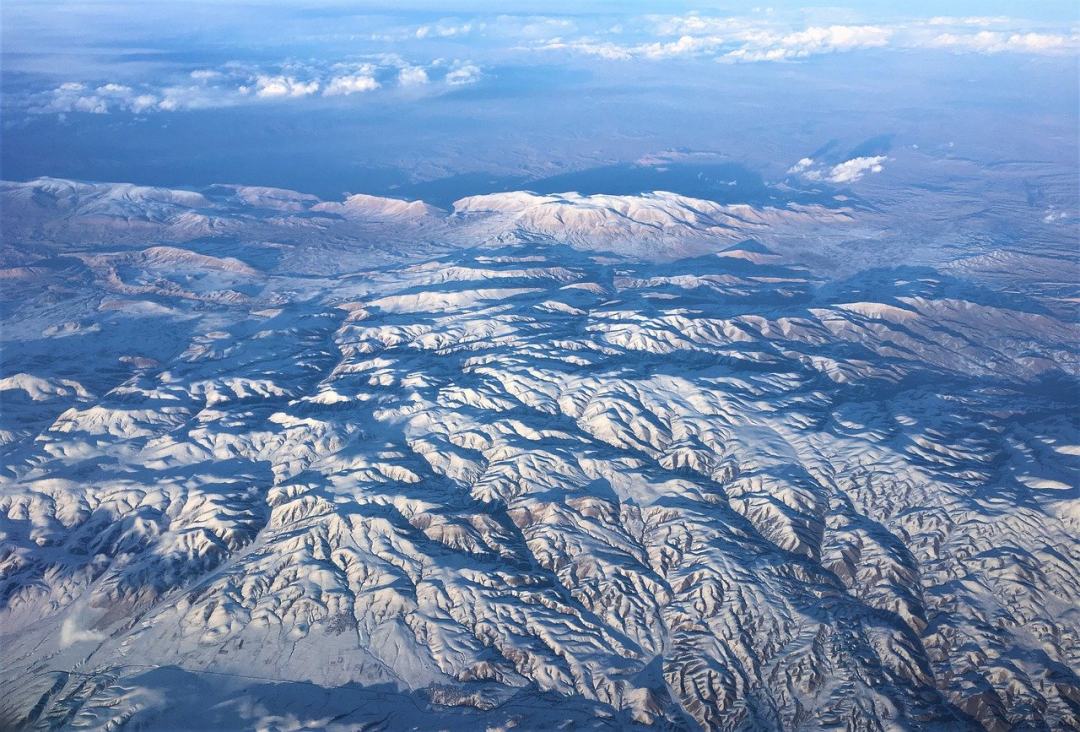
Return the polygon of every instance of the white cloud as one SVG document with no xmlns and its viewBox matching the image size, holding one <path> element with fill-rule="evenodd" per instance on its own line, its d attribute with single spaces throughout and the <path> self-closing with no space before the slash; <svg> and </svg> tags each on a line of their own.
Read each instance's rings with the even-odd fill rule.
<svg viewBox="0 0 1080 732">
<path fill-rule="evenodd" d="M 98 87 L 96 91 L 101 94 L 104 94 L 123 97 L 129 95 L 132 91 L 131 87 L 124 85 L 113 83 L 108 83 Z"/>
<path fill-rule="evenodd" d="M 79 112 L 97 114 L 104 114 L 110 111 L 110 107 L 120 107 L 123 103 L 122 94 L 118 93 L 123 87 L 117 84 L 105 84 L 92 91 L 85 84 L 78 82 L 66 82 L 53 89 L 47 100 L 37 111 L 64 113 L 69 112 Z"/>
<path fill-rule="evenodd" d="M 331 79 L 323 93 L 326 96 L 340 96 L 371 91 L 380 88 L 380 83 L 372 76 L 366 73 L 338 76 Z"/>
<path fill-rule="evenodd" d="M 807 180 L 816 181 L 823 181 L 839 184 L 854 182 L 869 174 L 874 174 L 882 172 L 884 168 L 884 163 L 888 161 L 887 156 L 866 156 L 853 158 L 832 166 L 825 164 L 820 164 L 812 158 L 807 157 L 801 159 L 787 170 L 788 174 L 799 175 Z"/>
<path fill-rule="evenodd" d="M 445 78 L 446 83 L 455 86 L 467 85 L 479 81 L 482 74 L 481 69 L 475 65 L 470 63 L 466 63 L 456 67 L 447 74 Z"/>
<path fill-rule="evenodd" d="M 700 37 L 685 35 L 674 41 L 659 41 L 634 45 L 620 45 L 612 42 L 583 39 L 567 41 L 558 38 L 550 40 L 538 46 L 538 50 L 565 50 L 608 60 L 628 60 L 636 58 L 644 58 L 654 60 L 684 56 L 700 55 L 711 52 L 724 43 L 724 39 L 716 37 Z"/>
<path fill-rule="evenodd" d="M 634 55 L 632 49 L 609 42 L 597 42 L 589 40 L 579 40 L 567 42 L 559 38 L 554 38 L 538 46 L 538 50 L 553 51 L 567 50 L 573 52 L 610 60 L 630 60 Z"/>
<path fill-rule="evenodd" d="M 236 91 L 229 89 L 208 88 L 198 85 L 188 85 L 186 86 L 167 86 L 157 91 L 161 98 L 154 109 L 169 112 L 185 110 L 227 106 L 241 101 Z"/>
<path fill-rule="evenodd" d="M 782 19 L 796 17 L 757 8 L 743 16 L 675 15 L 626 15 L 614 26 L 609 18 L 502 15 L 479 18 L 446 18 L 423 26 L 401 25 L 386 39 L 457 38 L 481 39 L 500 52 L 539 50 L 575 54 L 610 61 L 657 61 L 685 58 L 708 58 L 726 62 L 781 62 L 840 52 L 889 47 L 897 49 L 943 49 L 960 53 L 1007 53 L 1064 57 L 1080 51 L 1080 33 L 1075 27 L 1028 24 L 1000 16 L 938 17 L 877 25 L 823 24 L 798 29 Z M 123 83 L 104 78 L 88 82 L 75 81 L 16 95 L 29 113 L 95 113 L 125 112 L 144 114 L 256 103 L 260 100 L 289 100 L 368 93 L 385 86 L 411 87 L 437 94 L 440 86 L 430 82 L 441 77 L 449 87 L 476 83 L 484 74 L 476 62 L 449 60 L 417 65 L 396 54 L 382 54 L 340 63 L 324 60 L 288 61 L 264 66 L 232 61 L 217 67 L 184 70 L 183 77 Z"/>
<path fill-rule="evenodd" d="M 426 84 L 430 81 L 427 72 L 422 67 L 416 66 L 405 66 L 400 69 L 398 73 L 398 84 L 403 87 L 418 86 Z"/>
<path fill-rule="evenodd" d="M 554 38 L 536 47 L 542 50 L 565 50 L 611 60 L 649 59 L 656 60 L 679 57 L 713 56 L 730 61 L 779 61 L 803 58 L 813 55 L 887 46 L 894 31 L 887 27 L 864 25 L 841 25 L 810 27 L 800 31 L 784 33 L 765 27 L 755 27 L 744 21 L 728 18 L 717 19 L 691 15 L 664 19 L 656 27 L 660 35 L 673 35 L 672 31 L 684 31 L 674 40 L 663 40 L 624 45 L 590 38 L 568 40 Z"/>
<path fill-rule="evenodd" d="M 254 92 L 257 97 L 264 98 L 300 97 L 316 93 L 320 86 L 318 81 L 311 81 L 307 82 L 299 81 L 293 77 L 280 75 L 273 76 L 267 75 L 258 75 L 255 80 L 255 87 Z"/>
<path fill-rule="evenodd" d="M 536 16 L 531 15 L 503 14 L 493 17 L 475 18 L 464 21 L 459 19 L 445 18 L 433 23 L 422 25 L 405 33 L 378 34 L 377 38 L 386 41 L 404 40 L 410 37 L 418 39 L 453 39 L 468 36 L 482 36 L 490 39 L 503 40 L 515 39 L 522 40 L 537 40 L 574 30 L 578 26 L 571 20 L 566 18 L 542 15 Z"/>
<path fill-rule="evenodd" d="M 553 37 L 530 46 L 535 50 L 561 51 L 620 61 L 641 59 L 658 60 L 682 57 L 711 57 L 730 62 L 769 62 L 797 60 L 819 55 L 879 48 L 915 49 L 946 47 L 961 51 L 992 53 L 1007 51 L 1031 54 L 1060 54 L 1080 48 L 1080 36 L 1075 31 L 1061 32 L 1031 32 L 1016 20 L 999 16 L 941 17 L 890 24 L 845 24 L 817 25 L 799 29 L 788 28 L 770 12 L 739 17 L 709 16 L 691 13 L 679 16 L 646 15 L 637 18 L 630 32 L 608 33 L 571 38 L 565 36 Z M 612 35 L 635 40 L 613 42 Z"/>
<path fill-rule="evenodd" d="M 443 21 L 438 22 L 440 23 L 420 26 L 415 32 L 415 37 L 419 39 L 430 37 L 448 38 L 468 34 L 472 32 L 475 24 L 471 23 L 454 24 Z"/>
<path fill-rule="evenodd" d="M 1059 211 L 1055 209 L 1056 208 L 1052 206 L 1047 209 L 1042 221 L 1047 224 L 1072 218 L 1072 213 L 1065 211 Z"/>
<path fill-rule="evenodd" d="M 538 40 L 549 37 L 553 34 L 563 34 L 574 31 L 577 27 L 573 21 L 567 18 L 544 16 L 527 16 L 501 15 L 486 26 L 488 34 L 506 38 Z"/>
<path fill-rule="evenodd" d="M 724 55 L 725 59 L 740 61 L 778 61 L 802 58 L 813 55 L 881 47 L 887 45 L 893 33 L 891 29 L 879 26 L 832 25 L 808 28 L 802 31 L 781 35 L 765 32 L 748 33 L 743 35 L 745 45 Z"/>
<path fill-rule="evenodd" d="M 98 114 L 104 114 L 109 111 L 107 101 L 101 98 L 94 96 L 79 97 L 73 100 L 66 111 L 77 111 Z"/>
<path fill-rule="evenodd" d="M 813 166 L 815 161 L 811 158 L 807 157 L 801 159 L 787 171 L 790 174 L 799 174 L 809 169 Z"/>
<path fill-rule="evenodd" d="M 889 159 L 885 156 L 867 156 L 853 158 L 832 166 L 819 164 L 813 159 L 808 157 L 800 160 L 786 171 L 790 174 L 799 175 L 807 180 L 816 181 L 824 181 L 838 184 L 855 182 L 868 174 L 874 174 L 882 172 L 884 168 L 884 163 Z"/>
<path fill-rule="evenodd" d="M 132 101 L 130 107 L 132 112 L 141 113 L 151 111 L 159 105 L 158 99 L 154 95 L 145 94 L 136 96 Z"/>
<path fill-rule="evenodd" d="M 834 183 L 845 183 L 857 181 L 868 173 L 880 173 L 883 169 L 883 163 L 887 161 L 887 156 L 875 156 L 871 157 L 859 157 L 848 160 L 833 167 L 826 179 Z"/>
<path fill-rule="evenodd" d="M 648 19 L 655 24 L 656 32 L 661 35 L 715 35 L 733 32 L 746 29 L 748 23 L 745 19 L 733 17 L 721 17 L 701 16 L 694 13 L 682 16 L 650 16 Z"/>
<path fill-rule="evenodd" d="M 107 637 L 105 633 L 80 628 L 78 623 L 74 617 L 67 617 L 61 626 L 60 641 L 60 646 L 64 648 L 78 642 L 99 641 Z"/>
<path fill-rule="evenodd" d="M 695 55 L 712 51 L 724 43 L 725 39 L 721 37 L 708 36 L 704 37 L 688 35 L 683 35 L 674 42 L 645 44 L 636 48 L 635 52 L 647 58 L 654 59 L 660 59 L 668 57 Z"/>
<path fill-rule="evenodd" d="M 107 81 L 92 85 L 77 81 L 69 81 L 49 90 L 26 95 L 26 110 L 33 114 L 78 112 L 102 114 L 113 112 L 141 114 L 227 107 L 267 100 L 279 101 L 309 99 L 315 96 L 347 96 L 375 91 L 385 85 L 418 88 L 429 86 L 431 68 L 443 68 L 447 84 L 456 85 L 472 84 L 480 79 L 483 70 L 474 63 L 450 59 L 440 60 L 427 67 L 410 62 L 396 54 L 368 56 L 370 61 L 320 62 L 287 62 L 269 68 L 231 62 L 216 69 L 198 69 L 185 74 L 184 83 L 160 86 L 148 84 L 130 85 Z"/>
<path fill-rule="evenodd" d="M 307 99 L 317 96 L 347 96 L 375 91 L 385 85 L 416 88 L 427 87 L 431 81 L 431 69 L 438 68 L 448 84 L 455 86 L 474 83 L 482 77 L 482 69 L 475 63 L 451 59 L 440 60 L 427 67 L 413 63 L 396 54 L 369 55 L 369 61 L 321 62 L 286 62 L 273 67 L 258 67 L 233 61 L 216 69 L 199 69 L 185 73 L 182 83 L 169 85 L 130 85 L 107 81 L 91 84 L 71 80 L 49 90 L 30 94 L 25 97 L 26 110 L 32 114 L 77 112 L 103 114 L 114 112 L 141 114 L 227 107 L 255 103 L 263 100 L 288 101 Z"/>
<path fill-rule="evenodd" d="M 590 21 L 540 16 L 500 16 L 481 19 L 445 19 L 423 26 L 400 26 L 396 38 L 451 38 L 468 35 L 491 40 L 502 51 L 538 50 L 578 54 L 608 61 L 661 61 L 678 58 L 711 58 L 727 62 L 761 62 L 797 60 L 818 55 L 875 48 L 944 49 L 966 53 L 1006 53 L 1065 56 L 1080 49 L 1080 34 L 1073 28 L 1031 27 L 1005 17 L 938 17 L 886 25 L 817 25 L 798 30 L 784 24 L 778 14 L 756 10 L 742 17 L 712 16 L 697 14 L 628 16 L 614 27 L 608 19 L 591 23 L 592 36 L 566 37 Z M 439 89 L 430 82 L 439 77 L 449 86 L 469 85 L 481 79 L 484 71 L 474 62 L 447 59 L 419 66 L 394 53 L 364 56 L 362 61 L 287 61 L 274 65 L 255 65 L 237 62 L 185 71 L 184 79 L 128 84 L 103 79 L 90 82 L 69 81 L 53 88 L 20 95 L 29 113 L 167 112 L 255 103 L 260 100 L 292 100 L 323 96 L 345 96 L 371 92 L 385 86 Z M 516 39 L 524 45 L 506 46 L 507 39 Z"/>
<path fill-rule="evenodd" d="M 933 26 L 972 26 L 987 27 L 993 25 L 1002 25 L 1007 24 L 1011 21 L 1008 17 L 1000 16 L 971 16 L 965 17 L 937 16 L 929 19 L 926 24 Z"/>
<path fill-rule="evenodd" d="M 936 36 L 927 44 L 933 47 L 946 48 L 953 50 L 980 53 L 992 53 L 1013 52 L 1035 54 L 1054 54 L 1066 52 L 1077 48 L 1080 40 L 1075 36 L 1031 32 L 1027 33 L 1007 33 L 992 31 L 982 31 L 972 34 L 945 33 Z"/>
<path fill-rule="evenodd" d="M 163 108 L 157 96 L 136 90 L 127 85 L 111 82 L 101 84 L 92 90 L 85 84 L 78 82 L 65 82 L 50 92 L 44 104 L 30 109 L 34 112 L 54 112 L 58 113 L 77 112 L 104 114 L 115 111 L 129 111 L 137 114 Z"/>
</svg>

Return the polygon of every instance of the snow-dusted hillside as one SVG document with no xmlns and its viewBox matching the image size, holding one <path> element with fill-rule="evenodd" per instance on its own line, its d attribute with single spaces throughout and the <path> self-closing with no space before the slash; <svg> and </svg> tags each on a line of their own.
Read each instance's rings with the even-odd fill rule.
<svg viewBox="0 0 1080 732">
<path fill-rule="evenodd" d="M 199 193 L 47 180 L 3 186 L 3 371 L 0 375 L 0 726 L 30 728 L 383 728 L 950 729 L 1064 729 L 1080 726 L 1080 436 L 1076 413 L 1077 327 L 1037 298 L 927 266 L 880 266 L 834 278 L 771 247 L 771 237 L 853 237 L 863 214 L 853 209 L 750 209 L 661 194 L 637 197 L 501 194 L 460 200 L 452 211 L 360 195 L 337 204 L 286 191 L 222 186 Z"/>
</svg>

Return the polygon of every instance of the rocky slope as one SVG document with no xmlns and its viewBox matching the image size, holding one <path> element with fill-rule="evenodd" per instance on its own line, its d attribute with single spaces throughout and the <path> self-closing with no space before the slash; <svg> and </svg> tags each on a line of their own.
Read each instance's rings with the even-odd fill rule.
<svg viewBox="0 0 1080 732">
<path fill-rule="evenodd" d="M 335 727 L 413 728 L 924 729 L 1058 729 L 1080 726 L 1080 529 L 1076 327 L 1035 300 L 924 266 L 882 267 L 831 279 L 785 259 L 757 240 L 785 227 L 846 227 L 857 211 L 740 211 L 666 194 L 638 197 L 508 194 L 462 200 L 451 215 L 420 205 L 356 196 L 339 205 L 272 189 L 219 187 L 201 194 L 42 180 L 6 186 L 0 505 L 0 721 L 18 728 Z"/>
</svg>

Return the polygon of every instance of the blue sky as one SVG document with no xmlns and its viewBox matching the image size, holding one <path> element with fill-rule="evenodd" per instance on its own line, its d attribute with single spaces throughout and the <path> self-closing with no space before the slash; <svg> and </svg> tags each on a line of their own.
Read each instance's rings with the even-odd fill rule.
<svg viewBox="0 0 1080 732">
<path fill-rule="evenodd" d="M 3 176 L 15 179 L 46 175 L 183 185 L 220 181 L 273 184 L 329 194 L 338 190 L 408 191 L 419 182 L 483 177 L 524 181 L 681 151 L 726 156 L 764 172 L 783 171 L 831 139 L 849 147 L 883 136 L 923 150 L 963 145 L 973 157 L 1069 155 L 1075 143 L 1041 147 L 1040 137 L 1067 138 L 1075 127 L 1080 23 L 1074 3 L 941 2 L 788 3 L 465 2 L 257 3 L 9 2 L 3 4 Z M 1015 134 L 994 136 L 1003 120 L 1011 120 Z"/>
</svg>

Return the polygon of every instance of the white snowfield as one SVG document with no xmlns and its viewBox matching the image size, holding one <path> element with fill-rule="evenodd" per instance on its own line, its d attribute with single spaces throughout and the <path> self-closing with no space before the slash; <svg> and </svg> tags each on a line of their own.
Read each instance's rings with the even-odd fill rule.
<svg viewBox="0 0 1080 732">
<path fill-rule="evenodd" d="M 413 253 L 450 240 L 456 246 L 546 238 L 577 246 L 666 259 L 716 251 L 717 242 L 737 242 L 751 235 L 794 233 L 803 234 L 816 227 L 823 233 L 841 237 L 851 235 L 855 216 L 851 208 L 799 205 L 757 208 L 746 205 L 724 205 L 663 192 L 637 196 L 538 195 L 524 191 L 461 198 L 450 213 L 426 204 L 358 194 L 339 202 L 324 202 L 313 196 L 280 189 L 221 185 L 197 192 L 119 184 L 86 183 L 44 177 L 28 183 L 0 182 L 0 199 L 7 215 L 5 245 L 16 239 L 57 244 L 63 249 L 86 244 L 135 245 L 142 249 L 148 237 L 160 244 L 231 238 L 267 250 L 277 245 L 278 256 L 290 256 L 279 249 L 284 244 L 319 249 L 324 256 L 279 263 L 300 272 L 324 266 L 347 271 L 353 266 L 369 266 L 374 258 L 405 249 Z M 16 257 L 0 274 L 0 279 L 25 275 Z M 337 244 L 348 259 L 340 263 L 324 253 Z M 395 233 L 407 238 L 394 241 Z"/>
<path fill-rule="evenodd" d="M 0 727 L 34 729 L 878 729 L 1066 729 L 1080 727 L 1080 525 L 1077 326 L 1040 300 L 927 266 L 880 267 L 840 278 L 809 270 L 762 243 L 787 231 L 815 236 L 860 225 L 856 209 L 730 207 L 664 193 L 634 197 L 503 194 L 462 199 L 450 214 L 421 204 L 354 195 L 341 204 L 276 189 L 218 186 L 199 193 L 42 179 L 2 185 L 3 363 L 0 387 Z"/>
</svg>

